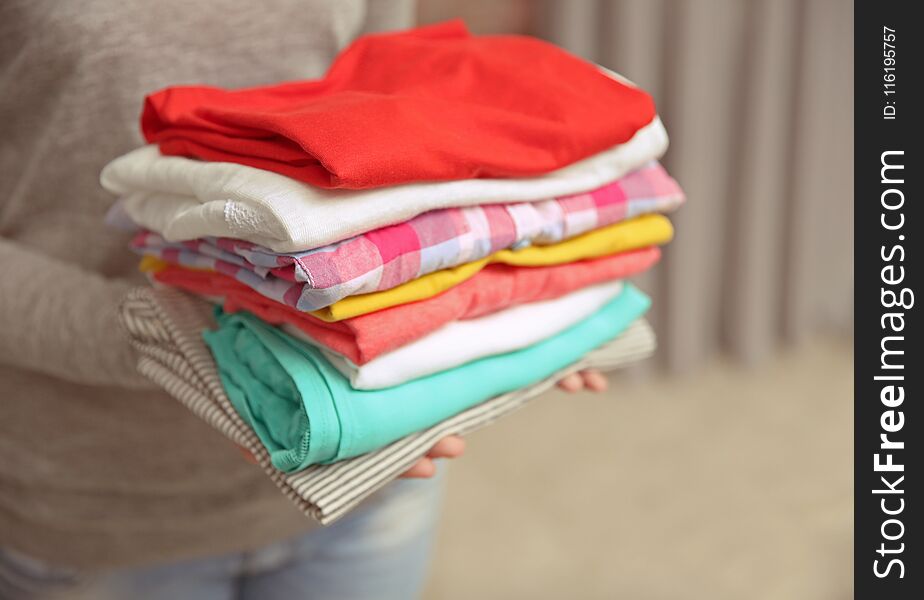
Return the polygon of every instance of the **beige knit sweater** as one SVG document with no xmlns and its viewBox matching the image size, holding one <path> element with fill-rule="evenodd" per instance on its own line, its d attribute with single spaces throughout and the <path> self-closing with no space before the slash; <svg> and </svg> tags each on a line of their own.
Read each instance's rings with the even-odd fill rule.
<svg viewBox="0 0 924 600">
<path fill-rule="evenodd" d="M 141 143 L 137 125 L 143 94 L 171 84 L 196 83 L 240 87 L 321 75 L 336 52 L 362 31 L 405 27 L 413 7 L 403 0 L 288 0 L 188 2 L 181 0 L 4 0 L 0 5 L 0 458 L 0 545 L 58 564 L 89 568 L 117 566 L 250 548 L 308 529 L 312 524 L 288 503 L 259 469 L 247 464 L 232 445 L 134 372 L 134 355 L 114 316 L 120 295 L 140 281 L 126 236 L 104 227 L 103 216 L 113 201 L 98 185 L 98 173 L 107 161 Z"/>
</svg>

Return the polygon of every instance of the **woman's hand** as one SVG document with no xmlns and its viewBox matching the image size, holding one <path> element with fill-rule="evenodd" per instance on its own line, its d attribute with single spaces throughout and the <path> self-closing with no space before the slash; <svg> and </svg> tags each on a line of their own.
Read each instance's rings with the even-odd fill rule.
<svg viewBox="0 0 924 600">
<path fill-rule="evenodd" d="M 426 456 L 420 459 L 409 469 L 400 476 L 403 478 L 429 478 L 435 475 L 436 471 L 436 466 L 433 459 L 446 458 L 452 459 L 460 457 L 464 452 L 466 443 L 464 439 L 457 435 L 450 435 L 438 441 L 430 450 Z"/>
<path fill-rule="evenodd" d="M 597 370 L 589 369 L 567 376 L 558 382 L 558 387 L 567 392 L 577 392 L 584 389 L 595 392 L 604 392 L 608 387 L 608 382 L 604 375 Z"/>
</svg>

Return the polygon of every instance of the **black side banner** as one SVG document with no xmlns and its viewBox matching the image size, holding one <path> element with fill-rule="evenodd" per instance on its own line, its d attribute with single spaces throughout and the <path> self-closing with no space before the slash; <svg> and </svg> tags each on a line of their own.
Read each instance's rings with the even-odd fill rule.
<svg viewBox="0 0 924 600">
<path fill-rule="evenodd" d="M 920 404 L 924 371 L 920 350 L 921 318 L 918 306 L 923 267 L 920 243 L 924 230 L 920 211 L 923 145 L 920 113 L 924 108 L 921 79 L 924 74 L 924 23 L 914 17 L 921 14 L 919 2 L 858 0 L 855 4 L 855 118 L 855 507 L 854 570 L 856 599 L 889 599 L 920 598 L 924 575 L 922 570 L 921 493 L 923 478 L 920 447 L 924 442 Z"/>
</svg>

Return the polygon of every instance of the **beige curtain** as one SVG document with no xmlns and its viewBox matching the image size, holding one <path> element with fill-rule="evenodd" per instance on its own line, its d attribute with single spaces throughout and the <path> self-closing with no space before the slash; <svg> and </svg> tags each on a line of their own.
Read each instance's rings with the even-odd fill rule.
<svg viewBox="0 0 924 600">
<path fill-rule="evenodd" d="M 750 363 L 759 360 L 777 348 L 822 331 L 849 332 L 852 315 L 852 201 L 853 159 L 852 136 L 853 4 L 841 0 L 550 0 L 525 4 L 534 14 L 532 32 L 629 77 L 653 93 L 673 144 L 663 162 L 687 191 L 689 204 L 674 216 L 677 233 L 660 267 L 641 282 L 656 300 L 652 317 L 660 336 L 662 360 L 673 370 L 686 371 L 722 350 Z"/>
</svg>

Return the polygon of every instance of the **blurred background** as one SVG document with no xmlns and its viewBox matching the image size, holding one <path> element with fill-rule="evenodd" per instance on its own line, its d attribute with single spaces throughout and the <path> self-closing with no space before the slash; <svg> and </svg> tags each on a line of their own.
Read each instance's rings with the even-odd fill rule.
<svg viewBox="0 0 924 600">
<path fill-rule="evenodd" d="M 688 204 L 672 216 L 677 232 L 659 267 L 639 282 L 655 299 L 651 319 L 659 335 L 659 355 L 645 366 L 611 377 L 611 390 L 603 396 L 549 394 L 517 417 L 472 435 L 466 457 L 452 466 L 446 512 L 427 598 L 661 598 L 835 599 L 852 597 L 852 451 L 853 3 L 847 0 L 418 0 L 418 21 L 424 24 L 460 16 L 476 33 L 521 33 L 542 37 L 623 74 L 653 94 L 672 143 L 663 163 L 687 191 Z"/>
</svg>

